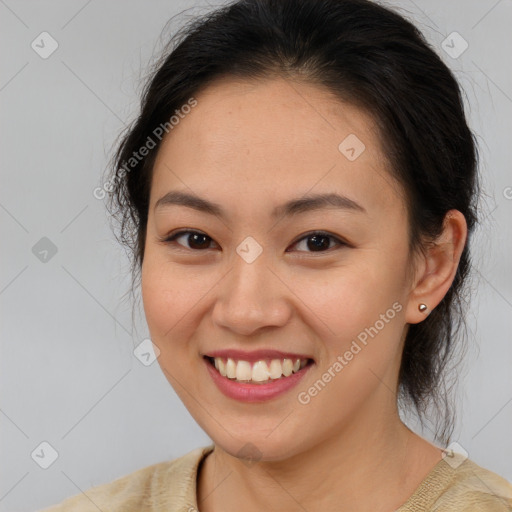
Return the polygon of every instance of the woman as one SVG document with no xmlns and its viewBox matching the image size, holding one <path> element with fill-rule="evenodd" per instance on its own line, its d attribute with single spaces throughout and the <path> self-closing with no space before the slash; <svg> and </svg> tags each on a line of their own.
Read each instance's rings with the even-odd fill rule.
<svg viewBox="0 0 512 512">
<path fill-rule="evenodd" d="M 502 478 L 447 447 L 453 425 L 452 413 L 438 415 L 437 446 L 410 430 L 399 417 L 398 402 L 416 410 L 421 419 L 450 407 L 443 380 L 463 316 L 463 287 L 470 268 L 469 241 L 477 220 L 477 150 L 465 117 L 459 87 L 453 76 L 415 27 L 392 11 L 367 0 L 241 0 L 194 21 L 157 68 L 144 91 L 140 116 L 121 141 L 109 181 L 112 214 L 121 221 L 119 238 L 133 250 L 134 280 L 140 279 L 145 315 L 161 369 L 196 421 L 212 439 L 212 446 L 199 448 L 178 459 L 153 465 L 67 500 L 51 510 L 184 510 L 206 512 L 296 510 L 413 511 L 512 510 L 512 486 Z"/>
</svg>

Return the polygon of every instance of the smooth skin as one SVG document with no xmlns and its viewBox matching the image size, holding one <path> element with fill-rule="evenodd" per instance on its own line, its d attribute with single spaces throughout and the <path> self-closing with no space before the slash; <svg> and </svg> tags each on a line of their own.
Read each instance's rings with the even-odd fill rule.
<svg viewBox="0 0 512 512">
<path fill-rule="evenodd" d="M 401 354 L 408 325 L 421 322 L 446 294 L 454 278 L 467 235 L 465 218 L 457 209 L 447 213 L 443 233 L 425 254 L 408 255 L 408 222 L 402 188 L 391 178 L 374 120 L 362 110 L 340 100 L 319 86 L 278 78 L 250 82 L 223 77 L 197 94 L 197 105 L 166 136 L 158 152 L 152 180 L 142 276 L 143 303 L 151 337 L 160 352 L 158 360 L 164 374 L 196 421 L 216 444 L 199 471 L 197 494 L 200 512 L 338 510 L 367 512 L 393 511 L 405 502 L 442 456 L 442 450 L 411 431 L 399 419 L 396 393 Z M 224 396 L 212 382 L 202 355 L 216 349 L 270 349 L 308 354 L 316 363 L 295 389 L 263 403 L 243 403 Z M 307 405 L 298 401 L 298 392 L 307 391 L 366 328 L 371 326 L 397 302 L 403 307 Z M 292 199 L 334 191 L 360 204 L 365 211 L 329 207 L 272 219 L 272 209 Z M 172 190 L 186 192 L 218 204 L 224 211 L 224 217 L 173 203 L 154 208 L 158 200 Z M 352 133 L 366 146 L 353 162 L 340 152 L 338 145 Z M 252 263 L 247 263 L 235 250 L 250 235 L 264 250 Z M 251 442 L 262 456 L 250 465 L 236 454 Z M 316 251 L 308 233 L 320 230 L 329 233 L 325 248 Z M 163 241 L 171 234 L 188 229 L 208 235 L 195 240 L 185 233 L 172 242 Z M 419 302 L 429 305 L 427 313 L 418 311 Z"/>
</svg>

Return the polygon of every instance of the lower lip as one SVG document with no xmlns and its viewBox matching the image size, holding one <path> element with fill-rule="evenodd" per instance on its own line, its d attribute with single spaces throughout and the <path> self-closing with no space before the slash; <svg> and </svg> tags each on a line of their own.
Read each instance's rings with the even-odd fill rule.
<svg viewBox="0 0 512 512">
<path fill-rule="evenodd" d="M 271 381 L 265 384 L 253 384 L 237 382 L 221 375 L 209 361 L 205 357 L 204 361 L 209 372 L 213 380 L 221 392 L 226 396 L 233 399 L 245 402 L 263 402 L 281 395 L 297 385 L 313 365 L 310 363 L 296 373 L 294 373 L 288 377 L 282 377 L 279 379 Z"/>
</svg>

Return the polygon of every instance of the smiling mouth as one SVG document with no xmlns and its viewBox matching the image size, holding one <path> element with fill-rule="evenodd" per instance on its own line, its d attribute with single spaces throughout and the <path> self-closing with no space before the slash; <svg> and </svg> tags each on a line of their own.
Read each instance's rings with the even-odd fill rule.
<svg viewBox="0 0 512 512">
<path fill-rule="evenodd" d="M 264 359 L 252 362 L 241 360 L 237 360 L 230 358 L 203 356 L 206 361 L 212 366 L 224 377 L 237 382 L 253 384 L 267 384 L 279 380 L 283 380 L 293 375 L 314 364 L 313 359 L 307 358 L 300 358 Z"/>
</svg>

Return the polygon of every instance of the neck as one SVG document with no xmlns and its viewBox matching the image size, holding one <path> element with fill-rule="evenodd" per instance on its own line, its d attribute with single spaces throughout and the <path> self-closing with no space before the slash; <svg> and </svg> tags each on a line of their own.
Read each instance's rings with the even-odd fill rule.
<svg viewBox="0 0 512 512">
<path fill-rule="evenodd" d="M 349 425 L 335 437 L 326 440 L 285 460 L 275 461 L 261 461 L 248 465 L 216 446 L 214 451 L 204 461 L 198 479 L 198 506 L 202 512 L 218 511 L 231 512 L 242 510 L 247 512 L 289 510 L 352 510 L 376 512 L 394 510 L 405 502 L 441 457 L 441 451 L 411 431 L 402 422 L 395 410 L 392 418 L 383 417 L 381 422 L 369 421 L 357 421 L 357 428 Z"/>
</svg>

